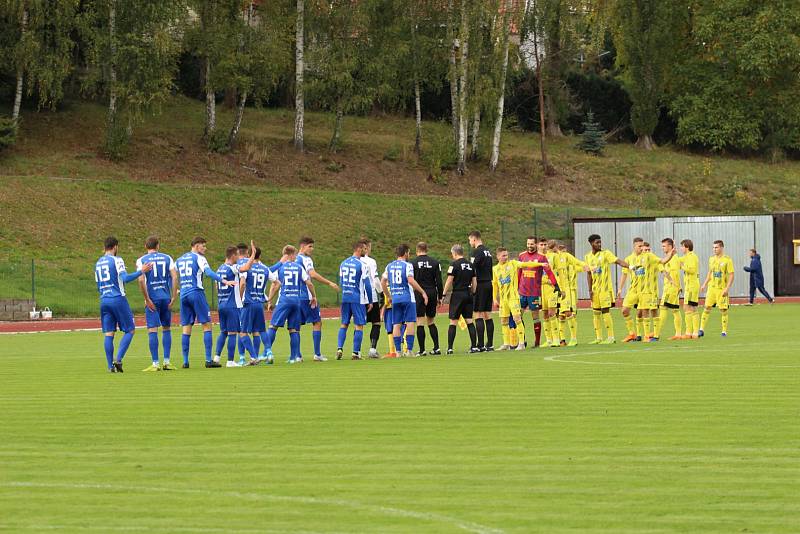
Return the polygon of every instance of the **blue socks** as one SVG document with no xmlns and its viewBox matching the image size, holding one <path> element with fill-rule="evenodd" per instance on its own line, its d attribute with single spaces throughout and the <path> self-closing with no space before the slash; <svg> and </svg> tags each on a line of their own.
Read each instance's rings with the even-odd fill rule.
<svg viewBox="0 0 800 534">
<path fill-rule="evenodd" d="M 253 347 L 252 340 L 249 335 L 239 336 L 239 342 L 243 349 L 245 349 L 249 354 L 251 359 L 254 359 L 258 356 Z M 244 354 L 244 351 L 241 353 Z"/>
<path fill-rule="evenodd" d="M 312 333 L 314 350 L 314 354 L 317 356 L 321 356 L 321 331 L 314 330 Z"/>
<path fill-rule="evenodd" d="M 189 354 L 191 334 L 182 334 L 182 347 L 183 361 L 184 365 L 189 366 Z"/>
<path fill-rule="evenodd" d="M 106 359 L 107 361 L 108 369 L 111 369 L 113 365 L 114 343 L 114 339 L 113 336 L 104 336 L 104 347 Z"/>
<path fill-rule="evenodd" d="M 162 330 L 162 342 L 164 354 L 164 361 L 167 362 L 170 360 L 171 348 L 172 341 L 171 330 Z"/>
<path fill-rule="evenodd" d="M 341 350 L 344 346 L 345 340 L 346 340 L 347 328 L 343 327 L 340 327 L 338 334 L 338 339 L 337 348 Z"/>
<path fill-rule="evenodd" d="M 272 350 L 273 345 L 277 334 L 277 330 L 273 328 L 268 328 L 265 342 L 264 353 L 265 355 Z"/>
<path fill-rule="evenodd" d="M 258 335 L 254 334 L 252 340 L 254 348 L 255 353 L 258 354 L 260 353 L 260 350 L 262 339 L 261 335 Z"/>
<path fill-rule="evenodd" d="M 406 343 L 408 352 L 411 353 L 413 349 L 415 338 L 416 337 L 412 334 L 406 336 Z"/>
<path fill-rule="evenodd" d="M 360 352 L 363 339 L 363 330 L 355 330 L 353 340 L 353 352 Z"/>
<path fill-rule="evenodd" d="M 300 349 L 300 336 L 299 332 L 290 332 L 290 359 L 301 358 Z"/>
<path fill-rule="evenodd" d="M 260 336 L 262 343 L 263 341 L 264 351 L 264 356 L 266 356 L 268 347 L 272 348 L 271 347 L 272 344 L 270 343 L 268 338 L 269 338 L 268 332 L 264 331 L 266 332 L 261 333 Z"/>
<path fill-rule="evenodd" d="M 158 337 L 157 332 L 148 332 L 149 347 L 153 364 L 159 364 L 158 346 L 159 348 Z"/>
<path fill-rule="evenodd" d="M 229 335 L 227 341 L 228 357 L 228 361 L 234 361 L 235 352 L 237 343 L 237 336 L 233 335 Z"/>
<path fill-rule="evenodd" d="M 245 353 L 245 348 L 243 340 L 244 339 L 241 335 L 240 337 L 239 335 L 237 344 L 238 346 L 238 352 L 241 357 L 243 357 Z"/>
<path fill-rule="evenodd" d="M 213 337 L 212 333 L 209 329 L 209 331 L 204 331 L 204 336 L 203 336 L 205 348 L 205 358 L 206 362 L 211 362 L 212 356 L 211 351 L 212 353 Z"/>
<path fill-rule="evenodd" d="M 117 361 L 121 363 L 130 345 L 134 335 L 134 331 L 130 332 L 124 333 L 119 346 L 117 354 Z"/>
<path fill-rule="evenodd" d="M 400 354 L 402 349 L 402 336 L 393 336 L 394 345 L 397 353 Z"/>
<path fill-rule="evenodd" d="M 222 351 L 224 346 L 225 346 L 225 342 L 228 336 L 227 332 L 221 332 L 217 339 L 214 355 L 221 356 Z"/>
</svg>

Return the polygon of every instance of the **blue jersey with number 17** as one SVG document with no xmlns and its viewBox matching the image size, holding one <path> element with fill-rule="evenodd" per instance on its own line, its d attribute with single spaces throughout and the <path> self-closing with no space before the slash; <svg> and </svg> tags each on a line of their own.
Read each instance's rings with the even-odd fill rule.
<svg viewBox="0 0 800 534">
<path fill-rule="evenodd" d="M 301 300 L 306 300 L 307 296 L 300 289 L 307 287 L 306 282 L 309 278 L 305 268 L 297 262 L 286 262 L 279 265 L 276 270 L 271 272 L 270 280 L 280 282 L 279 303 L 286 304 L 300 304 Z"/>
<path fill-rule="evenodd" d="M 153 263 L 153 269 L 149 272 L 145 274 L 148 296 L 153 301 L 171 299 L 172 281 L 171 271 L 177 268 L 174 261 L 169 255 L 159 252 L 152 252 L 141 257 L 136 261 L 137 270 L 141 270 L 142 266 L 147 263 Z"/>
<path fill-rule="evenodd" d="M 413 290 L 408 280 L 410 276 L 412 279 L 414 273 L 412 264 L 403 260 L 396 260 L 388 264 L 383 274 L 383 278 L 387 279 L 393 303 L 404 303 L 415 302 L 415 298 Z"/>
</svg>

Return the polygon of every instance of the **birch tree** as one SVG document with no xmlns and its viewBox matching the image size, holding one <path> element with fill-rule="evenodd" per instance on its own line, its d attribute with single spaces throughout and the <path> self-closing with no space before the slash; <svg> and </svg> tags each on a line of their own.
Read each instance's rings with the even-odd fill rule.
<svg viewBox="0 0 800 534">
<path fill-rule="evenodd" d="M 505 87 L 508 69 L 511 25 L 513 21 L 512 12 L 514 3 L 513 0 L 505 0 L 502 20 L 500 50 L 501 71 L 498 90 L 496 114 L 492 142 L 491 155 L 489 165 L 490 170 L 494 172 L 498 166 L 500 153 L 500 146 L 502 131 L 505 100 Z"/>
<path fill-rule="evenodd" d="M 295 148 L 300 151 L 304 151 L 304 117 L 305 109 L 304 76 L 305 65 L 304 61 L 305 47 L 305 0 L 296 0 L 295 46 L 295 110 L 294 143 Z"/>
</svg>

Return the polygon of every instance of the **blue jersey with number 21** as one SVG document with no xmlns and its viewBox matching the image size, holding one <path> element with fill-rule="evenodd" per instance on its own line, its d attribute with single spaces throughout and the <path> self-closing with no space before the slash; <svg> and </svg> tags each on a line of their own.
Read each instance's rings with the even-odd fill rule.
<svg viewBox="0 0 800 534">
<path fill-rule="evenodd" d="M 296 262 L 281 263 L 270 275 L 270 280 L 280 282 L 279 304 L 300 304 L 301 300 L 306 300 L 307 298 L 301 289 L 306 287 L 306 282 L 309 277 L 304 267 Z"/>
</svg>

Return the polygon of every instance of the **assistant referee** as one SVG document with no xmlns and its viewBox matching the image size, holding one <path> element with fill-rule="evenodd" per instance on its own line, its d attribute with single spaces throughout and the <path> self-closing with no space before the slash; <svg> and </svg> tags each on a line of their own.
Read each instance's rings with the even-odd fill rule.
<svg viewBox="0 0 800 534">
<path fill-rule="evenodd" d="M 493 266 L 492 254 L 483 243 L 480 231 L 475 230 L 469 233 L 469 243 L 473 250 L 471 254 L 471 260 L 477 280 L 477 287 L 474 299 L 474 311 L 478 348 L 482 351 L 494 351 L 493 345 L 494 323 L 491 315 L 493 304 L 492 270 Z M 486 341 L 484 344 L 484 327 L 486 335 Z"/>
<path fill-rule="evenodd" d="M 427 324 L 433 345 L 430 355 L 440 355 L 439 335 L 435 320 L 438 305 L 441 301 L 443 292 L 442 271 L 439 261 L 432 257 L 428 256 L 428 245 L 424 242 L 419 242 L 416 247 L 416 256 L 411 262 L 414 269 L 414 278 L 420 285 L 427 295 L 427 306 L 423 301 L 422 294 L 416 293 L 417 337 L 419 344 L 419 351 L 417 355 L 423 356 L 427 354 L 425 348 L 425 326 Z"/>
</svg>

